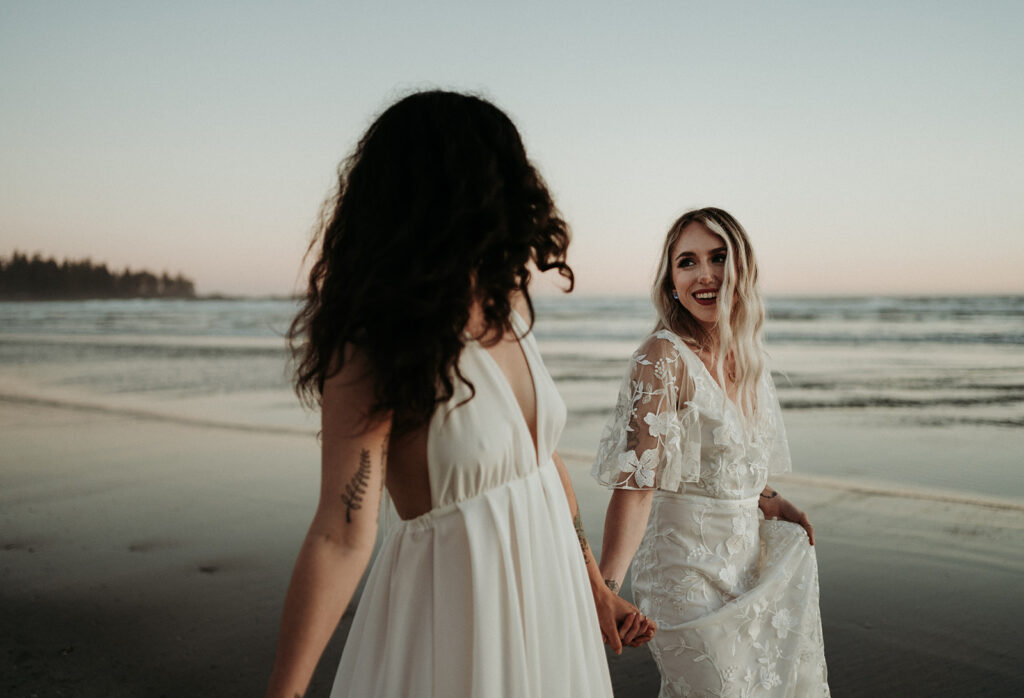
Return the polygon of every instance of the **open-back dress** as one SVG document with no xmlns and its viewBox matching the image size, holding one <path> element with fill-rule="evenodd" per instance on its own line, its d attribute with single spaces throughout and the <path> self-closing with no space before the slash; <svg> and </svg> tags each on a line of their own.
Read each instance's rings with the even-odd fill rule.
<svg viewBox="0 0 1024 698">
<path fill-rule="evenodd" d="M 762 519 L 757 502 L 770 474 L 790 471 L 790 455 L 777 399 L 769 371 L 765 368 L 758 385 L 756 414 L 746 421 L 698 357 L 676 334 L 664 329 L 650 336 L 632 356 L 631 368 L 620 391 L 615 413 L 605 429 L 592 475 L 612 488 L 655 489 L 645 534 L 632 563 L 633 595 L 639 609 L 657 622 L 658 629 L 649 646 L 662 675 L 660 697 L 679 696 L 829 696 L 820 620 L 816 556 L 804 530 L 794 523 Z"/>
<path fill-rule="evenodd" d="M 537 419 L 537 449 L 510 384 L 493 358 L 477 341 L 468 341 L 459 359 L 460 372 L 475 385 L 475 397 L 460 405 L 471 393 L 458 381 L 453 398 L 436 410 L 428 427 L 427 459 L 433 509 L 418 517 L 398 522 L 387 532 L 369 574 L 350 630 L 331 697 L 436 696 L 524 697 L 611 696 L 611 685 L 593 598 L 568 503 L 552 455 L 565 423 L 566 409 L 542 361 L 534 338 L 523 319 L 513 312 L 511 319 L 533 378 Z"/>
</svg>

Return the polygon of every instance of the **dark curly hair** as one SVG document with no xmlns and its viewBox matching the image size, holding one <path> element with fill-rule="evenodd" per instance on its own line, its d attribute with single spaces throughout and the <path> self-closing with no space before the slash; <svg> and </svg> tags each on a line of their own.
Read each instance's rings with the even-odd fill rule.
<svg viewBox="0 0 1024 698">
<path fill-rule="evenodd" d="M 477 96 L 441 91 L 410 94 L 385 110 L 368 129 L 351 156 L 340 165 L 336 196 L 325 203 L 323 223 L 308 251 L 316 254 L 303 304 L 287 333 L 295 365 L 295 390 L 307 404 L 319 404 L 325 381 L 342 368 L 347 344 L 359 349 L 369 362 L 377 395 L 370 417 L 391 410 L 398 433 L 428 422 L 437 404 L 451 399 L 456 379 L 474 388 L 457 368 L 471 303 L 480 300 L 486 326 L 478 338 L 497 338 L 510 328 L 510 295 L 517 290 L 525 296 L 531 327 L 535 314 L 528 290 L 531 263 L 542 272 L 555 268 L 573 290 L 574 276 L 565 259 L 570 235 L 542 179 L 527 158 L 518 130 L 504 112 Z"/>
</svg>

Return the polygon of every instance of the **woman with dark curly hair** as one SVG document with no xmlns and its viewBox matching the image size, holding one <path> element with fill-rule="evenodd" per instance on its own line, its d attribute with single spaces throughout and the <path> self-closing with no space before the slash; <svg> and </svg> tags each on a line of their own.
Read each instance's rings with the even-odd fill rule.
<svg viewBox="0 0 1024 698">
<path fill-rule="evenodd" d="M 278 649 L 268 696 L 301 695 L 370 558 L 385 485 L 401 520 L 386 534 L 369 575 L 347 641 L 332 696 L 611 696 L 601 637 L 615 649 L 649 640 L 654 626 L 605 587 L 582 532 L 576 501 L 566 469 L 554 450 L 565 420 L 565 408 L 543 364 L 531 331 L 534 313 L 528 290 L 532 269 L 557 271 L 572 288 L 573 275 L 565 259 L 570 236 L 542 180 L 528 161 L 516 128 L 502 111 L 478 97 L 436 91 L 413 94 L 392 105 L 373 123 L 339 173 L 338 194 L 314 243 L 318 251 L 304 304 L 290 330 L 299 394 L 322 409 L 322 478 L 319 505 L 296 562 L 284 608 Z"/>
</svg>

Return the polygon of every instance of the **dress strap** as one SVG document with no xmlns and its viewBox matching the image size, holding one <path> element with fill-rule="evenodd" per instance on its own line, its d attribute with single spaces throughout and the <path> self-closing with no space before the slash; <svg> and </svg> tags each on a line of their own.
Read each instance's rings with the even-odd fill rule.
<svg viewBox="0 0 1024 698">
<path fill-rule="evenodd" d="M 512 328 L 519 338 L 523 338 L 532 331 L 527 322 L 515 309 L 511 309 L 510 314 L 510 321 Z"/>
</svg>

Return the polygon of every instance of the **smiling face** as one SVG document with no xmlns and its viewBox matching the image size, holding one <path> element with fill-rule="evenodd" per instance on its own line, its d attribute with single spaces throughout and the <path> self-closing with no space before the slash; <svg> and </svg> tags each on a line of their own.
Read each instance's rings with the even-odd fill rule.
<svg viewBox="0 0 1024 698">
<path fill-rule="evenodd" d="M 683 228 L 670 252 L 671 280 L 679 302 L 705 330 L 711 331 L 717 322 L 718 314 L 718 295 L 724 279 L 727 256 L 726 244 L 720 236 L 713 233 L 700 221 L 692 221 Z"/>
</svg>

